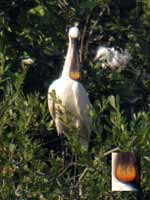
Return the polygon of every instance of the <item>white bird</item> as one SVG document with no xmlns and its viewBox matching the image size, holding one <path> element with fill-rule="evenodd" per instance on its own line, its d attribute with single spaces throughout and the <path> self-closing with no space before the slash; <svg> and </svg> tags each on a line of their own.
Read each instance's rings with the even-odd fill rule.
<svg viewBox="0 0 150 200">
<path fill-rule="evenodd" d="M 129 183 L 118 180 L 115 175 L 116 165 L 117 158 L 118 154 L 117 152 L 113 152 L 112 155 L 112 191 L 137 191 L 137 189 L 134 185 L 133 183 Z"/>
<path fill-rule="evenodd" d="M 48 105 L 50 113 L 55 123 L 58 135 L 63 135 L 66 131 L 67 124 L 66 124 L 61 120 L 61 116 L 62 114 L 67 115 L 66 109 L 69 113 L 70 113 L 75 116 L 74 122 L 74 126 L 79 129 L 79 141 L 87 150 L 88 146 L 90 137 L 91 129 L 91 125 L 92 121 L 91 120 L 90 113 L 91 103 L 90 103 L 88 95 L 82 84 L 77 81 L 80 77 L 79 64 L 79 59 L 77 49 L 77 42 L 79 35 L 79 30 L 77 27 L 74 27 L 70 28 L 68 36 L 69 36 L 69 45 L 66 57 L 61 76 L 52 83 L 49 88 L 48 93 Z M 56 102 L 52 96 L 52 91 L 55 91 L 56 97 L 60 99 L 63 107 L 59 107 L 61 106 Z M 69 131 L 70 130 L 67 130 L 67 135 Z M 65 109 L 62 108 L 65 107 Z"/>
<path fill-rule="evenodd" d="M 121 50 L 121 52 L 120 52 L 112 47 L 112 48 L 101 46 L 100 46 L 97 51 L 95 58 L 95 60 L 99 60 L 98 59 L 103 62 L 103 61 L 106 63 L 102 63 L 102 67 L 104 68 L 108 67 L 113 70 L 122 71 L 126 67 L 128 63 L 131 58 L 131 56 L 128 52 L 127 50 Z"/>
</svg>

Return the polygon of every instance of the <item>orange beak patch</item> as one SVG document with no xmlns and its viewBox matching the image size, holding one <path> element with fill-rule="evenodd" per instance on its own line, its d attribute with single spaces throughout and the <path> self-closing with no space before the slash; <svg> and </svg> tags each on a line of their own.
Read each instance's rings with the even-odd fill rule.
<svg viewBox="0 0 150 200">
<path fill-rule="evenodd" d="M 134 165 L 122 166 L 120 163 L 116 168 L 115 175 L 118 180 L 125 182 L 131 182 L 136 181 L 137 177 L 137 170 L 135 166 Z"/>
<path fill-rule="evenodd" d="M 70 78 L 72 78 L 74 80 L 79 80 L 80 78 L 80 72 L 78 71 L 71 71 L 70 74 Z"/>
</svg>

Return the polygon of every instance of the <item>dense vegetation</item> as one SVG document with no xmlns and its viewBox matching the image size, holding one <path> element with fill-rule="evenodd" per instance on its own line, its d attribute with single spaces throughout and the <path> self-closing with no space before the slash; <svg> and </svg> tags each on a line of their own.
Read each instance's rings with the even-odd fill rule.
<svg viewBox="0 0 150 200">
<path fill-rule="evenodd" d="M 124 1 L 118 0 L 48 0 L 1 0 L 0 5 L 0 200 L 57 200 L 68 200 L 79 199 L 83 200 L 120 199 L 150 199 L 150 116 L 149 112 L 150 104 L 150 33 L 150 5 L 149 0 L 128 0 Z M 93 131 L 89 153 L 85 152 L 79 145 L 75 137 L 68 136 L 68 146 L 73 143 L 72 152 L 77 151 L 80 156 L 77 160 L 70 161 L 65 168 L 63 158 L 59 153 L 59 143 L 54 124 L 48 112 L 47 99 L 47 92 L 49 84 L 58 77 L 62 69 L 68 41 L 67 34 L 68 28 L 78 21 L 81 32 L 80 47 L 80 58 L 82 62 L 82 82 L 89 94 L 93 107 Z M 111 192 L 111 167 L 110 155 L 104 156 L 105 152 L 117 146 L 123 151 L 136 151 L 141 159 L 141 189 L 140 193 L 128 192 Z M 120 73 L 101 68 L 101 62 L 92 62 L 98 45 L 114 46 L 128 49 L 133 58 L 126 69 Z M 22 63 L 24 58 L 32 58 L 35 62 L 30 66 Z"/>
</svg>

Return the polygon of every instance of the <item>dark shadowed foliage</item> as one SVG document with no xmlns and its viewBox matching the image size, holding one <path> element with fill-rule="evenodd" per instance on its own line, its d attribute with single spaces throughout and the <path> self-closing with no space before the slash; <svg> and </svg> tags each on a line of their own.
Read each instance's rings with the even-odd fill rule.
<svg viewBox="0 0 150 200">
<path fill-rule="evenodd" d="M 89 0 L 85 1 L 73 0 L 1 0 L 0 5 L 0 199 L 5 200 L 74 200 L 129 199 L 150 199 L 150 116 L 149 112 L 150 106 L 150 17 L 150 5 L 149 0 Z M 93 106 L 92 116 L 93 120 L 93 131 L 91 139 L 89 152 L 85 152 L 80 146 L 74 134 L 76 130 L 72 129 L 66 140 L 66 144 L 69 148 L 68 162 L 65 166 L 60 151 L 60 139 L 57 135 L 55 127 L 48 110 L 47 101 L 48 85 L 60 75 L 66 54 L 68 40 L 67 31 L 77 21 L 81 30 L 80 45 L 80 53 L 82 76 L 81 81 L 88 92 Z M 123 151 L 135 151 L 141 158 L 141 191 L 134 193 L 111 192 L 111 168 L 110 155 L 104 157 L 104 153 L 117 146 Z M 120 74 L 101 67 L 102 62 L 94 62 L 94 56 L 99 45 L 120 47 L 129 51 L 133 58 L 127 67 Z M 34 63 L 30 65 L 23 64 L 22 60 L 27 58 L 33 59 Z M 77 159 L 74 157 L 77 152 Z"/>
</svg>

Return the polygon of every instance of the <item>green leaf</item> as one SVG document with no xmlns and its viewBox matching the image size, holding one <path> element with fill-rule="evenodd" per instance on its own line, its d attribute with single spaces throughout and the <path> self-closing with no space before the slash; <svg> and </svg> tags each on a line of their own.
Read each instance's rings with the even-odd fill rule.
<svg viewBox="0 0 150 200">
<path fill-rule="evenodd" d="M 9 147 L 10 152 L 13 153 L 15 151 L 16 147 L 16 145 L 14 144 L 10 144 Z"/>
<path fill-rule="evenodd" d="M 116 109 L 116 101 L 114 96 L 112 95 L 110 96 L 108 97 L 110 98 L 108 98 L 111 106 L 115 109 Z"/>
</svg>

